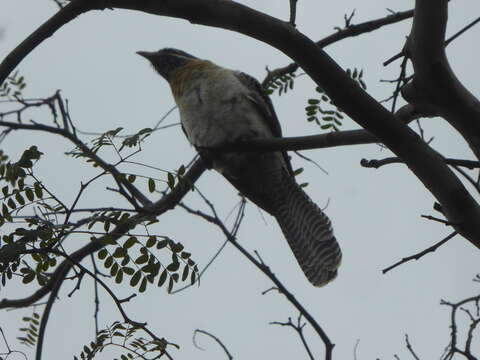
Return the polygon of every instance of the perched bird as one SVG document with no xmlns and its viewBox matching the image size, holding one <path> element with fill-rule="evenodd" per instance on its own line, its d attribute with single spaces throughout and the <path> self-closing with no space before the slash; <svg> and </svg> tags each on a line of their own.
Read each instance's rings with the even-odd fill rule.
<svg viewBox="0 0 480 360">
<path fill-rule="evenodd" d="M 215 170 L 219 172 L 238 190 L 251 201 L 276 218 L 301 268 L 310 282 L 316 286 L 323 286 L 336 277 L 341 260 L 341 251 L 334 236 L 330 220 L 309 198 L 295 180 L 289 158 L 285 152 L 268 152 L 264 153 L 244 152 L 223 152 L 214 149 L 233 143 L 250 139 L 266 139 L 281 137 L 281 129 L 271 101 L 256 79 L 244 73 L 224 68 L 206 60 L 200 59 L 180 50 L 168 48 L 153 52 L 136 52 L 150 61 L 156 71 L 168 81 L 180 113 L 182 127 L 189 141 Z"/>
</svg>

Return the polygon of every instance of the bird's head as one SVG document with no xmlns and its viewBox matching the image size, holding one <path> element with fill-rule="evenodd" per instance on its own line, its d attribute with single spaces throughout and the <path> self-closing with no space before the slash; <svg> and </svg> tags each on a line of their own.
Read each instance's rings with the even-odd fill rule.
<svg viewBox="0 0 480 360">
<path fill-rule="evenodd" d="M 155 52 L 139 51 L 138 50 L 137 54 L 142 56 L 149 60 L 155 70 L 163 77 L 168 81 L 170 80 L 170 76 L 173 71 L 180 67 L 186 65 L 190 61 L 197 58 L 183 51 L 177 49 L 171 48 L 165 48 Z"/>
</svg>

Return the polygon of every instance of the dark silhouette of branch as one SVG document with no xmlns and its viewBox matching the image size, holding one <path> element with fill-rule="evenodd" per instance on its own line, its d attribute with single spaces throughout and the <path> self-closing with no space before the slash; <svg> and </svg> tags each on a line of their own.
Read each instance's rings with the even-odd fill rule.
<svg viewBox="0 0 480 360">
<path fill-rule="evenodd" d="M 23 355 L 24 359 L 27 360 L 29 360 L 28 359 L 27 355 L 23 352 L 18 350 L 12 350 L 9 345 L 3 330 L 0 326 L 0 335 L 2 336 L 7 352 L 3 353 L 0 353 L 0 356 L 4 356 L 5 354 L 5 360 L 7 360 L 10 354 L 17 353 Z"/>
<path fill-rule="evenodd" d="M 318 323 L 313 317 L 284 285 L 263 261 L 260 257 L 258 260 L 247 251 L 236 239 L 226 227 L 216 214 L 209 215 L 199 210 L 193 210 L 184 206 L 185 211 L 200 217 L 220 228 L 223 233 L 229 242 L 256 267 L 270 279 L 274 283 L 277 290 L 287 298 L 287 299 L 311 325 L 322 341 L 325 346 L 325 360 L 331 360 L 333 351 L 334 345 L 330 340 L 328 336 Z"/>
<path fill-rule="evenodd" d="M 410 38 L 416 41 L 408 41 L 408 53 L 414 69 L 414 76 L 412 81 L 404 87 L 403 94 L 406 100 L 411 103 L 420 103 L 435 109 L 438 113 L 442 117 L 456 129 L 465 140 L 476 157 L 480 160 L 480 128 L 478 124 L 480 120 L 480 102 L 471 92 L 466 89 L 456 76 L 449 63 L 445 50 L 445 37 L 448 14 L 448 0 L 440 0 L 434 4 L 422 1 L 416 1 L 415 12 Z"/>
<path fill-rule="evenodd" d="M 364 159 L 361 160 L 361 166 L 368 168 L 374 168 L 378 169 L 382 166 L 391 164 L 400 163 L 404 163 L 400 158 L 396 157 L 391 157 L 383 159 L 379 160 L 375 159 L 370 160 Z M 480 161 L 469 160 L 446 158 L 444 160 L 446 164 L 450 165 L 457 166 L 465 167 L 469 169 L 473 169 L 480 168 Z"/>
<path fill-rule="evenodd" d="M 120 194 L 124 196 L 134 207 L 138 207 L 136 200 L 140 201 L 142 205 L 147 205 L 151 203 L 148 199 L 115 168 L 115 166 L 104 161 L 78 138 L 75 132 L 75 128 L 69 123 L 70 116 L 63 106 L 63 100 L 59 92 L 58 92 L 52 97 L 59 106 L 63 122 L 63 127 L 57 126 L 50 126 L 36 123 L 32 121 L 30 124 L 15 122 L 0 121 L 0 127 L 4 127 L 8 129 L 17 130 L 29 130 L 46 132 L 59 135 L 68 139 L 86 156 L 92 160 L 106 172 L 111 174 L 118 185 Z M 127 189 L 131 196 L 126 191 Z"/>
<path fill-rule="evenodd" d="M 290 16 L 289 23 L 294 27 L 296 26 L 295 21 L 296 21 L 296 17 L 297 1 L 299 0 L 289 0 L 290 8 Z"/>
<path fill-rule="evenodd" d="M 129 231 L 133 227 L 144 220 L 146 215 L 151 216 L 159 216 L 169 210 L 173 209 L 190 190 L 184 183 L 194 184 L 205 170 L 202 160 L 197 160 L 186 173 L 183 177 L 185 182 L 180 183 L 169 193 L 150 205 L 145 206 L 139 210 L 139 214 L 132 216 L 125 221 L 119 224 L 111 231 L 106 235 L 91 242 L 70 254 L 72 262 L 79 263 L 86 257 L 106 246 L 103 240 L 107 237 L 112 240 L 117 240 Z M 65 278 L 72 266 L 71 261 L 65 260 L 56 268 L 47 284 L 43 286 L 28 297 L 20 299 L 4 299 L 0 301 L 0 308 L 23 307 L 28 306 L 39 300 L 52 291 L 54 285 L 58 278 Z"/>
<path fill-rule="evenodd" d="M 351 118 L 377 138 L 382 143 L 404 160 L 410 169 L 442 205 L 446 217 L 454 224 L 457 231 L 474 245 L 480 248 L 480 228 L 476 219 L 480 218 L 480 207 L 461 182 L 443 162 L 441 156 L 420 139 L 416 133 L 403 123 L 363 90 L 348 74 L 311 40 L 287 23 L 235 2 L 226 0 L 178 0 L 174 1 L 134 0 L 73 0 L 50 19 L 14 50 L 0 65 L 0 82 L 6 78 L 17 64 L 42 41 L 78 15 L 89 10 L 109 8 L 136 10 L 152 14 L 185 19 L 192 23 L 218 27 L 241 33 L 267 43 L 288 55 L 303 68 L 313 81 L 325 91 L 335 104 Z M 475 121 L 476 108 L 462 103 L 461 106 L 454 106 L 453 114 L 463 116 L 455 117 L 464 125 L 471 128 L 470 142 L 472 146 L 478 136 L 474 128 L 480 121 Z M 440 5 L 435 8 L 434 16 L 430 16 L 428 6 L 426 11 L 416 9 L 424 2 L 418 2 L 415 12 L 417 20 L 414 24 L 427 23 L 446 8 L 446 0 L 439 0 Z M 416 42 L 429 49 L 437 42 L 437 34 L 429 34 L 424 32 Z M 441 98 L 445 111 L 450 107 L 450 103 L 459 105 L 461 103 Z M 436 89 L 447 90 L 442 86 L 434 85 Z M 430 58 L 433 53 L 423 50 L 419 53 L 428 53 Z M 425 22 L 418 20 L 426 13 Z M 445 78 L 432 75 L 432 79 Z M 453 115 L 446 111 L 442 116 Z M 470 103 L 476 103 L 476 99 L 472 98 Z M 428 44 L 430 37 L 435 40 Z M 453 94 L 457 94 L 458 90 L 453 90 Z M 480 144 L 475 148 L 480 149 Z"/>
<path fill-rule="evenodd" d="M 141 329 L 151 336 L 153 340 L 162 340 L 153 333 L 153 332 L 146 327 L 147 323 L 146 322 L 142 323 L 133 320 L 128 316 L 123 308 L 122 304 L 131 300 L 131 299 L 137 295 L 135 294 L 123 299 L 119 299 L 109 287 L 104 282 L 88 269 L 76 261 L 74 261 L 72 257 L 61 251 L 43 248 L 45 249 L 32 249 L 38 253 L 50 253 L 64 257 L 69 262 L 72 267 L 77 266 L 83 273 L 87 274 L 107 292 L 115 303 L 125 322 Z M 50 293 L 40 324 L 36 352 L 36 360 L 42 360 L 43 339 L 44 339 L 46 325 L 48 321 L 51 309 L 56 298 L 61 285 L 66 278 L 58 278 L 55 283 Z M 170 359 L 172 359 L 170 355 L 165 350 L 165 355 Z"/>
<path fill-rule="evenodd" d="M 206 335 L 210 337 L 216 341 L 221 347 L 227 356 L 228 359 L 231 360 L 233 359 L 233 357 L 227 348 L 219 338 L 212 334 L 204 330 L 198 329 L 197 328 L 194 332 L 192 341 L 197 348 L 201 350 L 205 350 L 196 344 L 196 336 L 198 333 Z"/>
<path fill-rule="evenodd" d="M 0 65 L 0 84 L 2 84 L 19 63 L 34 49 L 47 38 L 53 35 L 53 33 L 61 27 L 81 14 L 92 9 L 93 2 L 88 0 L 73 0 L 68 4 L 62 8 L 54 15 L 23 41 L 4 59 Z"/>
<path fill-rule="evenodd" d="M 425 255 L 431 252 L 433 252 L 439 247 L 445 243 L 456 235 L 457 235 L 457 232 L 454 232 L 449 235 L 437 243 L 426 249 L 420 252 L 402 259 L 396 263 L 382 270 L 383 275 L 384 274 L 398 266 L 409 261 L 413 260 L 417 260 L 424 256 Z"/>
<path fill-rule="evenodd" d="M 408 334 L 405 334 L 405 338 L 406 346 L 409 351 L 414 358 L 416 360 L 420 360 L 419 358 L 414 351 L 409 340 Z"/>
<path fill-rule="evenodd" d="M 95 305 L 94 311 L 94 315 L 95 337 L 96 337 L 99 332 L 98 316 L 99 312 L 100 304 L 98 293 L 98 283 L 96 280 L 99 275 L 98 269 L 96 264 L 96 260 L 93 254 L 90 254 L 90 257 L 94 271 L 94 307 Z"/>
<path fill-rule="evenodd" d="M 53 0 L 55 3 L 59 8 L 60 9 L 61 9 L 65 6 L 62 1 L 63 0 Z"/>
<path fill-rule="evenodd" d="M 471 347 L 475 330 L 480 322 L 479 310 L 480 295 L 470 297 L 456 303 L 451 303 L 441 299 L 440 305 L 448 305 L 451 309 L 450 321 L 451 337 L 450 342 L 440 360 L 450 360 L 454 358 L 456 354 L 460 354 L 468 360 L 479 360 L 472 352 Z M 457 312 L 459 309 L 468 315 L 470 323 L 466 332 L 465 343 L 464 349 L 460 349 L 459 344 L 459 337 L 458 333 L 459 329 L 457 323 Z M 468 310 L 468 306 L 473 307 L 474 315 Z M 460 329 L 464 328 L 462 325 Z"/>
<path fill-rule="evenodd" d="M 478 18 L 471 22 L 460 30 L 445 41 L 445 47 L 447 46 L 454 40 L 471 28 L 475 25 L 480 22 L 480 17 L 478 17 Z"/>
<path fill-rule="evenodd" d="M 308 355 L 311 360 L 315 360 L 315 359 L 310 349 L 303 333 L 303 329 L 306 324 L 301 322 L 302 314 L 299 314 L 298 318 L 297 319 L 297 323 L 293 323 L 291 318 L 289 316 L 288 321 L 289 322 L 272 322 L 269 324 L 284 326 L 292 327 L 297 333 L 299 336 L 305 349 L 306 349 Z"/>
<path fill-rule="evenodd" d="M 186 285 L 177 289 L 171 291 L 170 294 L 175 294 L 180 292 L 192 286 L 196 283 L 200 283 L 200 280 L 213 262 L 217 259 L 227 244 L 228 242 L 228 238 L 218 249 L 216 252 L 207 263 L 200 272 L 195 282 Z M 239 207 L 235 221 L 230 232 L 234 238 L 235 238 L 244 217 L 244 213 L 246 201 L 244 198 L 241 199 Z M 203 196 L 197 188 L 197 191 L 203 199 L 212 210 L 217 217 L 216 211 L 214 207 L 207 198 Z M 182 208 L 191 213 L 195 213 L 197 211 L 192 209 L 183 203 L 180 203 L 178 206 Z"/>
<path fill-rule="evenodd" d="M 384 26 L 396 23 L 412 17 L 413 15 L 413 10 L 409 10 L 402 12 L 397 12 L 381 18 L 354 25 L 351 25 L 332 34 L 316 42 L 316 43 L 319 48 L 323 48 L 334 43 L 350 37 L 352 37 L 376 30 Z M 262 82 L 262 86 L 265 88 L 272 81 L 280 76 L 294 72 L 300 67 L 297 63 L 292 63 L 286 66 L 269 71 L 266 77 Z"/>
<path fill-rule="evenodd" d="M 240 143 L 226 145 L 215 149 L 218 151 L 231 152 L 235 151 L 250 152 L 275 151 L 281 150 L 288 151 L 307 150 L 333 147 L 351 145 L 370 144 L 379 142 L 379 140 L 365 130 L 344 130 L 346 131 L 332 132 L 324 134 L 307 136 L 264 139 L 246 140 Z"/>
</svg>

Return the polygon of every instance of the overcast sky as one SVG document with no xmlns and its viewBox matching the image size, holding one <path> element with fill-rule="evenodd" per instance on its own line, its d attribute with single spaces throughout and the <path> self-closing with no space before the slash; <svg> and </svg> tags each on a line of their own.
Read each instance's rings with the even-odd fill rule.
<svg viewBox="0 0 480 360">
<path fill-rule="evenodd" d="M 329 174 L 293 155 L 294 167 L 306 168 L 298 181 L 310 183 L 306 191 L 320 207 L 326 206 L 344 255 L 338 278 L 324 288 L 313 288 L 304 277 L 274 219 L 250 203 L 238 239 L 250 251 L 257 250 L 274 272 L 314 316 L 336 345 L 334 355 L 336 359 L 353 359 L 353 348 L 358 338 L 357 359 L 390 359 L 397 353 L 403 360 L 408 358 L 403 335 L 407 333 L 418 355 L 424 359 L 438 358 L 449 341 L 449 309 L 438 304 L 441 298 L 454 302 L 478 292 L 478 286 L 470 280 L 478 271 L 479 251 L 459 236 L 419 261 L 405 264 L 386 275 L 381 275 L 381 269 L 444 238 L 451 230 L 442 225 L 420 218 L 421 214 L 439 215 L 432 210 L 433 197 L 404 165 L 388 165 L 377 170 L 361 168 L 360 159 L 381 159 L 392 154 L 375 144 L 309 151 L 304 153 L 318 163 Z M 174 105 L 168 86 L 135 51 L 175 47 L 230 68 L 239 69 L 263 80 L 266 66 L 273 69 L 291 62 L 284 54 L 256 40 L 232 32 L 190 24 L 186 21 L 154 16 L 132 11 L 107 10 L 85 14 L 65 26 L 31 53 L 18 67 L 28 84 L 24 97 L 47 97 L 59 89 L 69 101 L 72 119 L 80 130 L 101 132 L 121 126 L 129 132 L 152 126 Z M 263 296 L 261 292 L 271 287 L 271 282 L 232 247 L 228 245 L 203 278 L 201 285 L 175 295 L 153 286 L 124 307 L 135 321 L 148 321 L 150 329 L 182 347 L 170 353 L 177 359 L 222 359 L 226 356 L 209 338 L 198 338 L 204 353 L 192 345 L 192 332 L 198 328 L 215 333 L 237 359 L 299 359 L 307 357 L 293 329 L 269 325 L 270 321 L 283 321 L 298 314 L 283 296 L 273 292 Z M 397 61 L 386 68 L 381 63 L 401 50 L 412 21 L 407 21 L 330 46 L 325 50 L 344 68 L 361 67 L 370 94 L 379 101 L 390 96 L 393 86 L 379 80 L 396 78 L 399 70 Z M 78 353 L 93 335 L 93 288 L 90 280 L 84 279 L 80 292 L 70 299 L 66 295 L 76 284 L 65 282 L 48 324 L 44 352 L 44 359 L 67 359 Z M 37 174 L 68 203 L 72 202 L 81 183 L 98 172 L 84 162 L 63 155 L 73 146 L 55 136 L 36 133 L 13 133 L 0 147 L 14 158 L 33 143 L 45 154 L 37 166 Z M 344 13 L 357 9 L 353 24 L 388 15 L 386 8 L 399 11 L 412 8 L 414 1 L 347 0 L 327 1 L 303 1 L 298 2 L 297 29 L 316 40 L 331 34 L 334 26 L 342 26 Z M 215 227 L 178 209 L 163 215 L 154 230 L 183 243 L 202 268 L 225 240 Z M 4 57 L 20 42 L 57 10 L 53 1 L 1 0 L 0 8 L 0 59 Z M 153 134 L 134 160 L 167 170 L 174 170 L 190 161 L 195 153 L 177 126 Z M 323 130 L 305 121 L 306 99 L 316 96 L 314 83 L 306 76 L 299 76 L 295 83 L 295 91 L 272 99 L 286 136 L 317 134 Z M 477 44 L 480 37 L 480 27 L 475 27 L 448 46 L 449 59 L 456 74 L 473 94 L 480 94 Z M 473 158 L 461 139 L 438 118 L 422 121 L 427 137 L 435 136 L 432 146 L 448 157 Z M 235 190 L 219 175 L 211 171 L 204 174 L 197 184 L 225 219 L 238 200 Z M 452 34 L 480 15 L 480 3 L 476 0 L 451 1 L 448 34 Z M 15 337 L 20 336 L 21 318 L 31 313 L 31 309 L 1 312 L 0 323 L 13 347 L 32 352 L 15 343 Z M 86 195 L 81 206 L 112 206 L 122 204 L 101 183 Z M 270 0 L 250 0 L 242 3 L 282 19 L 288 19 L 288 1 Z M 100 327 L 122 319 L 107 295 L 102 293 Z M 12 285 L 0 291 L 0 298 L 24 297 L 35 290 L 35 285 L 18 286 Z M 320 359 L 323 355 L 323 345 L 308 327 L 307 334 L 311 347 Z M 194 207 L 203 206 L 197 194 L 191 192 L 184 201 Z M 29 119 L 50 123 L 47 113 L 31 112 Z M 114 287 L 119 297 L 131 295 L 132 290 L 127 285 Z M 178 112 L 173 112 L 164 123 L 178 123 Z M 342 129 L 359 128 L 354 122 L 347 119 Z M 106 352 L 97 359 L 109 359 L 119 353 Z M 124 171 L 145 172 L 140 168 L 125 168 Z M 114 161 L 114 154 L 104 152 L 105 158 Z M 148 172 L 151 176 L 164 177 L 163 173 Z"/>
</svg>

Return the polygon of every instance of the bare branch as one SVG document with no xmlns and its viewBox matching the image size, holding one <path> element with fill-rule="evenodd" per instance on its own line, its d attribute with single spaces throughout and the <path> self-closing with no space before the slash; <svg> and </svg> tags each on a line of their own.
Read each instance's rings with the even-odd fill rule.
<svg viewBox="0 0 480 360">
<path fill-rule="evenodd" d="M 456 235 L 457 235 L 457 232 L 453 232 L 442 240 L 428 248 L 416 254 L 406 257 L 394 264 L 382 270 L 383 275 L 384 274 L 398 266 L 406 262 L 413 260 L 417 260 L 424 256 L 425 255 L 431 252 L 433 252 L 439 247 L 445 243 Z"/>
<path fill-rule="evenodd" d="M 288 55 L 302 67 L 305 71 L 329 96 L 335 104 L 339 107 L 351 118 L 377 138 L 398 156 L 404 160 L 408 166 L 442 205 L 446 217 L 453 223 L 458 224 L 455 229 L 474 245 L 480 248 L 480 228 L 477 220 L 480 216 L 480 207 L 469 193 L 462 183 L 443 162 L 440 155 L 421 140 L 410 128 L 400 121 L 368 94 L 346 74 L 340 66 L 336 63 L 312 41 L 298 31 L 292 31 L 291 25 L 236 2 L 225 0 L 179 0 L 175 1 L 99 0 L 73 0 L 22 43 L 0 65 L 0 82 L 5 79 L 14 67 L 31 51 L 47 37 L 76 16 L 91 9 L 102 9 L 106 7 L 137 10 L 153 14 L 186 19 L 192 23 L 218 27 L 241 33 L 267 43 Z M 465 113 L 459 118 L 468 120 L 466 126 L 471 127 L 479 123 L 473 114 Z M 436 19 L 437 12 L 444 9 L 445 0 L 439 1 L 441 5 L 435 7 L 435 15 L 431 19 Z M 471 113 L 480 106 L 474 107 L 462 104 L 462 108 Z M 476 129 L 471 129 L 472 146 L 477 133 Z M 443 104 L 450 106 L 451 100 L 442 99 Z M 427 17 L 431 15 L 427 7 Z M 436 88 L 445 88 L 436 84 Z M 239 17 L 245 21 L 239 22 Z M 480 144 L 475 148 L 480 149 Z"/>
<path fill-rule="evenodd" d="M 212 334 L 204 330 L 198 329 L 197 328 L 194 332 L 192 342 L 193 340 L 194 345 L 201 350 L 205 350 L 196 344 L 196 335 L 200 333 L 208 336 L 215 340 L 221 347 L 227 356 L 228 359 L 231 360 L 233 359 L 233 357 L 230 353 L 227 348 L 219 338 Z"/>
<path fill-rule="evenodd" d="M 396 23 L 412 17 L 413 15 L 413 10 L 409 10 L 402 12 L 397 12 L 381 18 L 350 26 L 336 32 L 316 42 L 318 47 L 323 48 L 334 43 L 350 37 L 352 37 L 376 30 L 384 26 Z M 296 71 L 299 67 L 298 63 L 292 63 L 287 66 L 270 71 L 262 82 L 262 86 L 265 88 L 272 80 L 286 74 L 288 74 Z"/>
<path fill-rule="evenodd" d="M 414 358 L 416 360 L 420 360 L 419 358 L 414 351 L 413 348 L 410 343 L 409 339 L 408 334 L 405 334 L 405 338 L 406 346 L 409 351 Z"/>
<path fill-rule="evenodd" d="M 290 24 L 294 27 L 297 25 L 295 23 L 296 19 L 296 11 L 297 1 L 299 0 L 289 0 L 290 8 L 290 21 L 289 19 Z"/>
<path fill-rule="evenodd" d="M 369 168 L 374 168 L 378 169 L 382 166 L 391 164 L 400 163 L 404 163 L 400 158 L 396 157 L 390 157 L 392 158 L 387 158 L 379 160 L 374 159 L 372 160 L 362 159 L 360 164 L 364 167 Z M 480 168 L 480 161 L 468 160 L 448 158 L 445 158 L 445 163 L 449 165 L 465 167 L 469 169 L 473 169 Z"/>
<path fill-rule="evenodd" d="M 445 41 L 445 47 L 447 46 L 454 40 L 471 28 L 475 25 L 480 22 L 480 17 L 479 17 L 473 21 L 460 30 Z"/>
<path fill-rule="evenodd" d="M 315 359 L 310 349 L 303 333 L 303 329 L 306 324 L 301 322 L 302 314 L 299 314 L 298 318 L 297 319 L 297 324 L 293 323 L 290 317 L 288 318 L 288 322 L 283 323 L 281 322 L 271 322 L 270 324 L 278 325 L 283 326 L 287 326 L 291 327 L 296 331 L 300 338 L 304 347 L 306 350 L 308 355 L 311 360 L 315 360 Z"/>
<path fill-rule="evenodd" d="M 218 217 L 215 211 L 213 216 L 204 213 L 198 210 L 192 210 L 192 213 L 219 227 L 229 242 L 256 267 L 270 279 L 274 283 L 277 290 L 287 298 L 287 299 L 311 325 L 324 344 L 326 353 L 325 358 L 327 360 L 331 360 L 333 351 L 334 345 L 330 340 L 328 336 L 318 323 L 313 317 L 283 284 L 262 260 L 258 260 L 247 251 L 235 238 L 228 230 L 223 223 Z"/>
</svg>

